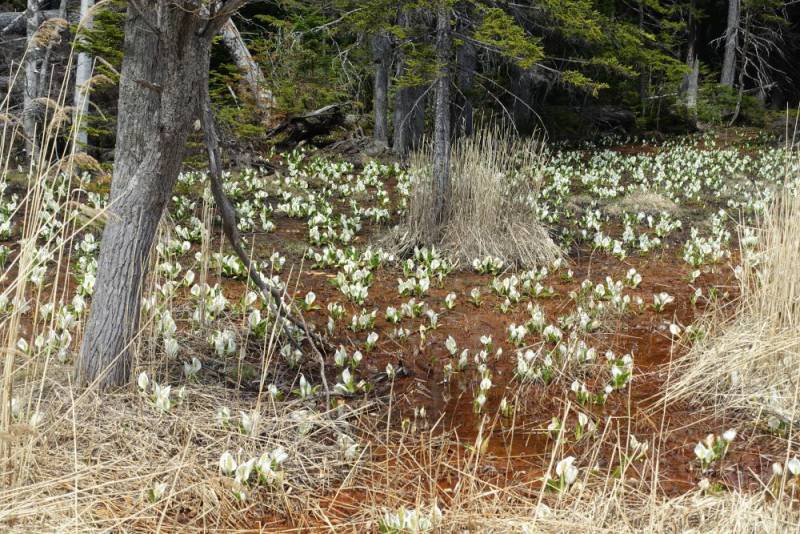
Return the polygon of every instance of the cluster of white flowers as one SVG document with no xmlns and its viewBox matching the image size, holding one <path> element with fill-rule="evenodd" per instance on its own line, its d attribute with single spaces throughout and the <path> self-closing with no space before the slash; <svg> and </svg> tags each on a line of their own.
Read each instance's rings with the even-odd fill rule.
<svg viewBox="0 0 800 534">
<path fill-rule="evenodd" d="M 137 378 L 137 385 L 141 394 L 145 396 L 151 403 L 154 407 L 163 412 L 168 412 L 176 405 L 184 401 L 186 394 L 184 385 L 178 389 L 175 400 L 172 397 L 172 386 L 159 384 L 149 378 L 146 372 L 141 372 Z"/>
<path fill-rule="evenodd" d="M 288 455 L 283 448 L 279 447 L 273 450 L 240 462 L 228 451 L 223 452 L 218 463 L 220 471 L 223 475 L 234 477 L 233 494 L 238 500 L 243 501 L 247 499 L 247 491 L 251 486 L 259 485 L 274 489 L 282 487 L 284 479 L 283 463 L 288 459 Z"/>
<path fill-rule="evenodd" d="M 412 509 L 408 509 L 401 507 L 394 511 L 387 511 L 378 521 L 378 529 L 381 534 L 417 534 L 421 533 L 432 532 L 441 525 L 443 517 L 442 510 L 435 504 L 427 511 Z"/>
<path fill-rule="evenodd" d="M 712 434 L 708 434 L 704 440 L 697 443 L 694 449 L 694 453 L 700 463 L 702 469 L 706 470 L 717 461 L 723 458 L 727 452 L 730 444 L 736 438 L 737 434 L 736 429 L 729 429 L 720 436 Z"/>
</svg>

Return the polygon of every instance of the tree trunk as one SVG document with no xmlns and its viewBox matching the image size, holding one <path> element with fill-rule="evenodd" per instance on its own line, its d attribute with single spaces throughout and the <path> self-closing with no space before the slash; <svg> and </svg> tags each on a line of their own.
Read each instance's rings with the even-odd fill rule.
<svg viewBox="0 0 800 534">
<path fill-rule="evenodd" d="M 696 118 L 697 103 L 699 83 L 699 59 L 695 53 L 690 61 L 690 71 L 687 77 L 686 100 L 686 106 L 692 118 Z"/>
<path fill-rule="evenodd" d="M 694 14 L 695 5 L 693 1 L 690 7 L 688 25 L 688 44 L 686 60 L 689 71 L 684 79 L 685 103 L 690 121 L 696 123 L 696 112 L 699 81 L 699 59 L 696 48 L 697 36 L 697 29 Z"/>
<path fill-rule="evenodd" d="M 74 102 L 75 112 L 75 124 L 81 124 L 77 133 L 76 140 L 79 147 L 85 147 L 88 142 L 87 130 L 85 129 L 89 107 L 90 95 L 89 88 L 85 86 L 91 77 L 92 69 L 92 58 L 87 52 L 79 52 L 77 60 L 75 78 Z M 85 29 L 91 28 L 91 18 L 87 16 L 90 10 L 94 5 L 94 0 L 81 0 L 80 9 L 80 19 Z"/>
<path fill-rule="evenodd" d="M 426 87 L 400 87 L 396 93 L 396 101 L 394 117 L 394 127 L 393 152 L 400 156 L 405 156 L 412 150 L 418 147 L 424 134 L 425 114 L 425 99 Z"/>
<path fill-rule="evenodd" d="M 38 86 L 41 92 L 46 87 L 50 92 L 53 88 L 51 77 L 51 61 L 54 48 L 61 43 L 61 29 L 58 29 L 59 36 L 54 36 L 48 40 L 43 56 L 40 68 Z M 67 25 L 67 0 L 60 0 L 59 17 L 64 23 L 65 28 Z M 44 18 L 42 15 L 42 21 L 44 22 Z M 51 96 L 49 93 L 45 96 Z"/>
<path fill-rule="evenodd" d="M 729 0 L 728 6 L 727 25 L 725 35 L 724 56 L 720 83 L 729 87 L 733 87 L 735 78 L 738 31 L 740 23 L 740 0 Z"/>
<path fill-rule="evenodd" d="M 411 150 L 418 147 L 424 133 L 425 111 L 424 98 L 427 88 L 420 86 L 409 87 L 401 86 L 396 90 L 393 124 L 394 131 L 393 142 L 393 152 L 399 156 L 403 157 Z M 396 77 L 400 78 L 405 72 L 406 66 L 402 47 L 398 47 Z M 406 28 L 410 26 L 409 14 L 402 13 L 399 18 L 398 25 Z"/>
<path fill-rule="evenodd" d="M 273 94 L 267 87 L 266 81 L 262 71 L 251 55 L 234 23 L 230 20 L 222 27 L 222 39 L 244 79 L 259 111 L 264 115 L 265 122 L 269 123 L 271 119 L 271 112 L 275 105 L 275 100 Z"/>
<path fill-rule="evenodd" d="M 648 75 L 647 71 L 648 65 L 643 63 L 639 65 L 640 72 L 639 75 L 639 94 L 642 117 L 646 116 L 646 108 L 648 92 Z M 643 0 L 639 0 L 639 28 L 640 32 L 644 33 L 644 23 L 645 17 L 644 4 Z"/>
<path fill-rule="evenodd" d="M 750 44 L 750 14 L 748 13 L 745 19 L 745 23 L 743 31 L 743 42 L 742 55 L 743 61 L 738 76 L 738 84 L 737 100 L 734 112 L 732 118 L 730 119 L 729 126 L 732 126 L 738 118 L 741 111 L 741 106 L 744 93 L 745 79 L 748 67 L 748 56 Z"/>
<path fill-rule="evenodd" d="M 473 133 L 474 112 L 471 100 L 471 96 L 477 64 L 477 58 L 475 46 L 472 43 L 464 42 L 459 47 L 456 53 L 456 62 L 458 69 L 456 78 L 459 93 L 455 101 L 456 109 L 454 126 L 457 130 L 456 135 L 463 135 L 468 136 Z"/>
<path fill-rule="evenodd" d="M 433 219 L 434 227 L 432 231 L 434 240 L 438 240 L 442 225 L 447 219 L 451 193 L 450 170 L 450 136 L 451 132 L 450 115 L 450 59 L 451 51 L 450 18 L 449 6 L 443 1 L 438 7 L 436 37 L 436 57 L 439 70 L 436 86 L 436 95 L 433 156 Z"/>
<path fill-rule="evenodd" d="M 25 86 L 23 106 L 23 131 L 25 136 L 26 150 L 27 154 L 32 160 L 36 159 L 38 151 L 36 126 L 37 106 L 36 99 L 40 96 L 38 83 L 42 50 L 41 43 L 37 42 L 36 33 L 43 21 L 40 8 L 39 0 L 28 0 L 26 14 L 27 49 L 25 63 Z"/>
<path fill-rule="evenodd" d="M 373 61 L 375 66 L 373 103 L 374 111 L 374 130 L 373 137 L 376 144 L 384 147 L 388 146 L 388 116 L 387 118 L 390 56 L 391 43 L 387 34 L 381 31 L 372 36 L 372 47 Z"/>
<path fill-rule="evenodd" d="M 520 135 L 527 135 L 533 132 L 534 128 L 533 113 L 531 103 L 533 98 L 532 81 L 532 76 L 530 71 L 521 68 L 512 64 L 511 71 L 512 75 L 511 88 L 513 99 L 511 106 L 511 110 L 514 127 Z"/>
<path fill-rule="evenodd" d="M 122 384 L 128 380 L 132 361 L 132 349 L 139 326 L 141 287 L 156 230 L 179 173 L 190 128 L 200 112 L 201 88 L 207 88 L 211 37 L 220 28 L 199 16 L 192 2 L 169 2 L 163 0 L 137 4 L 139 9 L 129 9 L 125 26 L 124 56 L 120 81 L 116 155 L 111 191 L 111 202 L 99 254 L 97 279 L 78 364 L 79 383 L 97 382 L 101 387 Z"/>
</svg>

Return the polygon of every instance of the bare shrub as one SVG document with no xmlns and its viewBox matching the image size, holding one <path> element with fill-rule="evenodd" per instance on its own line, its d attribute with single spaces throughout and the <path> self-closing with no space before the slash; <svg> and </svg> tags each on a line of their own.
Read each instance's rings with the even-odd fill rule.
<svg viewBox="0 0 800 534">
<path fill-rule="evenodd" d="M 548 263 L 561 256 L 561 252 L 537 217 L 535 211 L 535 196 L 540 180 L 544 157 L 541 143 L 535 139 L 518 139 L 505 129 L 482 129 L 472 136 L 460 139 L 453 145 L 450 170 L 452 190 L 445 224 L 440 228 L 434 223 L 432 167 L 432 150 L 429 144 L 411 157 L 410 167 L 415 180 L 405 221 L 393 231 L 386 243 L 402 253 L 419 246 L 435 246 L 441 249 L 449 259 L 458 264 L 469 263 L 475 258 L 487 255 L 497 256 L 506 262 L 522 265 L 532 265 Z"/>
</svg>

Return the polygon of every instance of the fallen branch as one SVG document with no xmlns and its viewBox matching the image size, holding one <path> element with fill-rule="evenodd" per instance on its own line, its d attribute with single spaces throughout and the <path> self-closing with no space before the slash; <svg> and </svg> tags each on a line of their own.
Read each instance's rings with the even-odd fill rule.
<svg viewBox="0 0 800 534">
<path fill-rule="evenodd" d="M 307 142 L 318 136 L 327 135 L 336 128 L 344 123 L 343 104 L 332 104 L 319 109 L 299 115 L 291 116 L 278 125 L 267 132 L 267 138 L 272 138 L 280 134 L 284 137 L 281 143 L 295 145 L 301 142 Z"/>
<path fill-rule="evenodd" d="M 6 12 L 0 13 L 0 37 L 4 37 L 7 35 L 15 35 L 24 34 L 26 29 L 26 11 L 21 12 Z M 61 15 L 59 10 L 43 10 L 41 12 L 43 21 L 53 18 L 60 17 Z"/>
<path fill-rule="evenodd" d="M 318 345 L 325 346 L 326 342 L 319 335 L 309 330 L 301 314 L 299 318 L 294 315 L 284 302 L 282 293 L 266 283 L 243 248 L 236 222 L 236 213 L 232 204 L 224 192 L 222 184 L 221 154 L 218 136 L 211 106 L 211 102 L 207 87 L 201 90 L 203 94 L 201 119 L 208 151 L 211 189 L 223 223 L 223 230 L 234 251 L 247 270 L 250 278 L 266 298 L 274 302 L 276 310 L 276 321 L 285 320 L 303 332 L 318 359 L 322 383 L 326 397 L 326 407 L 330 407 L 330 393 L 325 374 L 325 358 Z M 298 350 L 303 350 L 300 344 L 294 337 L 291 331 L 283 327 L 290 342 Z"/>
</svg>

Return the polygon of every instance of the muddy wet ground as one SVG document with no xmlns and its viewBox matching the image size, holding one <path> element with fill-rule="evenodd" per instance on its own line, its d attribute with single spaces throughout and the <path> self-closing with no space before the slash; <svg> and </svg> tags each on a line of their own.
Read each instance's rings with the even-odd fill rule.
<svg viewBox="0 0 800 534">
<path fill-rule="evenodd" d="M 678 248 L 671 245 L 645 256 L 632 255 L 623 261 L 588 249 L 574 249 L 568 258 L 574 279 L 565 282 L 560 273 L 550 275 L 541 283 L 556 290 L 550 298 L 524 299 L 505 314 L 499 310 L 503 299 L 490 291 L 491 276 L 462 270 L 453 272 L 420 299 L 439 312 L 439 326 L 420 339 L 419 326 L 428 322 L 426 317 L 401 322 L 412 334 L 403 341 L 391 338 L 395 327 L 383 316 L 388 305 L 398 307 L 410 297 L 399 297 L 396 280 L 404 276 L 401 270 L 385 266 L 376 270 L 366 306 L 352 306 L 330 282 L 337 271 L 305 267 L 297 282 L 298 297 L 313 290 L 322 309 L 305 314 L 322 331 L 325 327 L 328 301 L 345 305 L 345 321 L 362 309 L 379 311 L 375 327 L 356 334 L 339 324 L 331 342 L 352 351 L 361 349 L 370 330 L 380 335 L 376 348 L 364 356 L 359 376 L 366 378 L 381 375 L 387 363 L 407 369 L 408 375 L 396 378 L 389 403 L 395 427 L 400 428 L 404 419 L 419 430 L 451 432 L 467 452 L 483 427 L 483 437 L 489 436 L 484 461 L 496 471 L 498 480 L 540 482 L 550 465 L 555 444 L 546 429 L 553 416 L 562 417 L 569 403 L 570 409 L 565 428 L 573 429 L 578 410 L 590 415 L 605 438 L 596 457 L 601 472 L 608 472 L 619 459 L 618 444 L 624 445 L 630 432 L 657 451 L 659 489 L 671 496 L 693 489 L 701 478 L 709 477 L 729 488 L 759 489 L 781 447 L 771 436 L 742 431 L 716 472 L 700 474 L 693 452 L 694 445 L 711 432 L 719 434 L 734 424 L 699 407 L 682 404 L 664 405 L 663 392 L 673 362 L 685 354 L 685 345 L 674 343 L 668 327 L 673 322 L 687 327 L 706 312 L 708 301 L 689 302 L 695 288 L 716 289 L 721 303 L 735 300 L 737 286 L 729 263 L 709 267 L 690 286 L 689 277 L 692 268 L 679 257 Z M 650 304 L 655 293 L 667 292 L 676 299 L 660 314 L 648 307 L 618 316 L 608 316 L 599 330 L 586 336 L 586 343 L 596 348 L 600 357 L 607 350 L 634 356 L 634 377 L 630 387 L 613 394 L 603 406 L 578 406 L 566 380 L 558 379 L 549 384 L 520 385 L 514 374 L 516 348 L 507 339 L 508 325 L 524 323 L 528 319 L 527 302 L 539 303 L 550 323 L 573 310 L 576 303 L 567 295 L 587 278 L 598 284 L 608 276 L 621 281 L 631 267 L 642 275 L 642 284 L 636 289 L 625 288 L 624 293 Z M 489 357 L 493 385 L 483 414 L 474 414 L 473 400 L 480 378 L 473 369 L 472 356 L 481 348 L 480 337 L 491 334 L 494 349 L 503 348 L 502 358 Z M 303 239 L 305 226 L 289 219 L 278 222 L 277 232 L 255 237 L 258 250 L 281 250 L 282 243 Z M 459 348 L 470 348 L 470 369 L 445 381 L 442 368 L 447 361 L 455 362 L 445 347 L 447 336 L 453 336 Z M 586 438 L 576 444 L 572 439 L 558 452 L 558 458 L 591 450 L 594 440 Z M 498 404 L 503 396 L 516 403 L 513 421 L 498 416 Z M 480 287 L 483 303 L 477 307 L 468 302 L 470 289 Z M 442 301 L 449 292 L 457 293 L 456 308 L 448 312 Z M 603 383 L 589 375 L 585 383 L 592 392 L 602 390 Z M 295 273 L 300 267 L 300 257 L 287 255 L 286 273 L 293 260 Z M 389 384 L 378 383 L 373 394 L 388 396 Z M 530 334 L 526 341 L 534 347 L 542 340 Z M 337 376 L 329 367 L 328 383 L 335 383 Z M 414 414 L 425 407 L 425 419 Z M 626 476 L 636 477 L 635 469 Z"/>
</svg>

